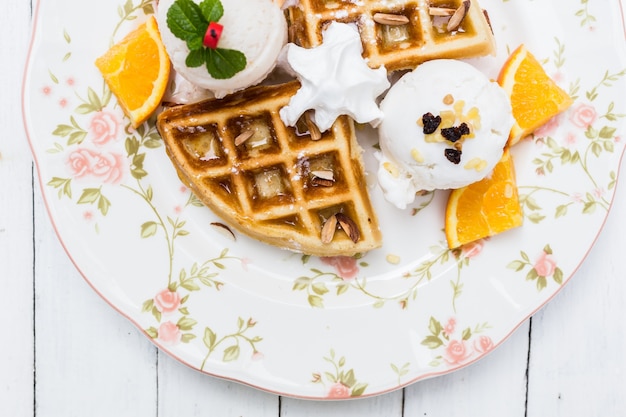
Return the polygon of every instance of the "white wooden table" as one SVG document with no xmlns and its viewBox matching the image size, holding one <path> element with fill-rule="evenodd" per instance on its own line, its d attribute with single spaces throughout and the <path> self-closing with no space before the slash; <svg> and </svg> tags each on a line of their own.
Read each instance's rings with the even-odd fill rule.
<svg viewBox="0 0 626 417">
<path fill-rule="evenodd" d="M 143 335 L 95 294 L 75 269 L 56 238 L 42 201 L 37 177 L 22 124 L 20 86 L 31 27 L 31 5 L 29 0 L 4 0 L 0 20 L 0 127 L 0 295 L 0 417 L 104 416 L 179 416 L 326 416 L 521 416 L 621 416 L 626 414 L 626 265 L 623 248 L 626 242 L 626 181 L 618 183 L 615 201 L 603 232 L 581 268 L 563 291 L 485 359 L 459 372 L 413 384 L 403 390 L 376 397 L 346 402 L 312 402 L 280 397 L 237 384 L 201 375 L 159 352 Z"/>
</svg>

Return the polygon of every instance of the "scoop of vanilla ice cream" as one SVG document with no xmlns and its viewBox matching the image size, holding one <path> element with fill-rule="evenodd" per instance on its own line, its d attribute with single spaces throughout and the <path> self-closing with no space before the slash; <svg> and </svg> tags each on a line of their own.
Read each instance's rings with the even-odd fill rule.
<svg viewBox="0 0 626 417">
<path fill-rule="evenodd" d="M 228 79 L 214 79 L 208 72 L 205 66 L 190 68 L 185 65 L 185 61 L 190 51 L 184 41 L 176 37 L 169 29 L 167 23 L 167 11 L 176 0 L 160 0 L 158 4 L 157 20 L 162 40 L 171 60 L 174 70 L 191 83 L 201 88 L 212 91 L 217 98 L 259 83 L 274 69 L 278 55 L 287 41 L 287 25 L 284 13 L 273 0 L 222 0 L 224 13 L 219 22 L 224 28 L 218 44 L 219 48 L 238 50 L 246 56 L 247 64 L 246 68 Z M 201 0 L 193 0 L 198 4 Z"/>
<path fill-rule="evenodd" d="M 387 200 L 399 208 L 404 208 L 413 201 L 417 191 L 460 188 L 485 178 L 490 173 L 501 157 L 514 121 L 508 96 L 501 87 L 470 64 L 455 60 L 442 59 L 427 62 L 401 77 L 388 92 L 380 107 L 385 116 L 379 128 L 379 135 L 381 151 L 379 156 L 378 182 Z M 463 122 L 467 126 L 469 133 L 461 134 L 460 139 L 454 142 L 445 138 L 441 129 L 448 128 L 459 128 Z M 441 117 L 441 122 L 433 133 L 424 133 L 423 116 L 429 113 L 433 116 L 429 118 Z"/>
</svg>

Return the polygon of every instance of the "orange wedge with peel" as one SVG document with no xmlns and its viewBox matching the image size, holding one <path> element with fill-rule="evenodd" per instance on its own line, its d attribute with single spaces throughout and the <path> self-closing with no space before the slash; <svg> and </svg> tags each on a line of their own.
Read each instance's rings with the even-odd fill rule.
<svg viewBox="0 0 626 417">
<path fill-rule="evenodd" d="M 498 77 L 498 83 L 509 95 L 515 121 L 509 136 L 508 145 L 512 146 L 542 126 L 554 117 L 569 108 L 573 102 L 570 96 L 562 89 L 547 74 L 539 61 L 528 51 L 523 43 L 510 55 L 502 67 Z"/>
<path fill-rule="evenodd" d="M 521 225 L 523 221 L 523 214 L 520 205 L 513 161 L 509 149 L 505 148 L 502 158 L 496 165 L 491 174 L 482 180 L 462 188 L 452 190 L 449 196 L 445 216 L 445 233 L 449 248 L 453 249 L 474 241 L 506 231 Z"/>
<path fill-rule="evenodd" d="M 113 46 L 105 53 L 96 59 L 95 63 L 113 94 L 117 97 L 118 102 L 131 121 L 132 126 L 136 128 L 149 118 L 160 104 L 168 83 L 170 72 L 170 60 L 161 39 L 156 20 L 154 16 L 150 16 L 146 21 Z"/>
</svg>

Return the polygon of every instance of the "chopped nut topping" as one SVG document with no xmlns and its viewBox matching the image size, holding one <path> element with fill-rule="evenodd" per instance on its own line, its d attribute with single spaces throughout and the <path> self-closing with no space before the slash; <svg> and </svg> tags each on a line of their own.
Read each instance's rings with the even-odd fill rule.
<svg viewBox="0 0 626 417">
<path fill-rule="evenodd" d="M 319 170 L 317 171 L 312 171 L 311 174 L 313 176 L 311 180 L 311 184 L 315 186 L 322 186 L 329 187 L 334 185 L 335 180 L 333 171 L 327 170 Z"/>
<path fill-rule="evenodd" d="M 234 241 L 236 240 L 236 236 L 232 230 L 227 226 L 225 224 L 217 222 L 212 222 L 211 225 L 212 226 L 221 233 L 225 236 L 233 240 Z"/>
<path fill-rule="evenodd" d="M 432 16 L 451 16 L 455 13 L 456 9 L 452 8 L 438 7 L 429 7 L 429 14 Z"/>
<path fill-rule="evenodd" d="M 447 94 L 443 99 L 443 104 L 447 105 L 451 105 L 454 101 L 454 97 L 450 94 Z"/>
<path fill-rule="evenodd" d="M 310 110 L 304 113 L 304 119 L 307 126 L 312 140 L 316 141 L 321 139 L 322 138 L 322 134 L 318 127 L 314 122 L 312 118 Z"/>
<path fill-rule="evenodd" d="M 455 12 L 449 20 L 446 28 L 448 32 L 456 31 L 460 26 L 466 15 L 471 5 L 471 1 L 465 0 L 461 5 Z"/>
<path fill-rule="evenodd" d="M 491 30 L 492 34 L 493 34 L 493 28 L 491 24 L 490 18 L 488 12 L 488 11 L 483 9 L 483 14 Z"/>
<path fill-rule="evenodd" d="M 435 132 L 439 126 L 442 120 L 440 116 L 435 116 L 429 112 L 422 115 L 423 133 L 426 134 L 431 134 Z"/>
<path fill-rule="evenodd" d="M 312 171 L 311 174 L 318 178 L 330 180 L 334 180 L 334 175 L 333 171 L 329 170 L 315 170 L 317 171 Z"/>
<path fill-rule="evenodd" d="M 460 163 L 461 157 L 462 152 L 459 150 L 450 148 L 446 148 L 444 152 L 446 158 L 451 162 L 456 165 Z"/>
<path fill-rule="evenodd" d="M 254 135 L 254 132 L 251 130 L 246 130 L 237 136 L 234 141 L 235 146 L 239 146 L 244 143 Z"/>
<path fill-rule="evenodd" d="M 424 157 L 418 149 L 412 148 L 410 154 L 411 152 L 411 157 L 418 163 L 423 163 L 424 161 Z"/>
<path fill-rule="evenodd" d="M 383 166 L 386 171 L 395 178 L 398 178 L 400 174 L 398 167 L 390 162 L 384 162 Z"/>
<path fill-rule="evenodd" d="M 444 110 L 440 112 L 440 116 L 442 117 L 442 125 L 449 127 L 453 125 L 456 120 L 457 115 L 454 111 L 448 110 Z"/>
<path fill-rule="evenodd" d="M 328 180 L 316 177 L 313 177 L 310 181 L 311 185 L 316 186 L 328 187 L 332 187 L 334 185 L 334 181 L 330 180 Z"/>
<path fill-rule="evenodd" d="M 393 254 L 388 254 L 386 257 L 387 262 L 391 263 L 389 264 L 395 264 L 393 265 L 400 263 L 401 258 L 397 255 Z"/>
<path fill-rule="evenodd" d="M 464 165 L 464 169 L 472 170 L 481 171 L 486 168 L 487 164 L 487 161 L 483 159 L 476 157 L 474 158 L 473 158 Z"/>
<path fill-rule="evenodd" d="M 360 238 L 360 232 L 356 224 L 350 217 L 343 213 L 338 212 L 340 213 L 336 213 L 334 217 L 336 218 L 340 226 L 348 236 L 354 243 L 358 242 Z"/>
<path fill-rule="evenodd" d="M 379 24 L 393 26 L 403 25 L 409 23 L 409 18 L 403 15 L 383 13 L 376 13 L 373 17 L 374 21 Z"/>
<path fill-rule="evenodd" d="M 338 221 L 336 215 L 333 215 L 326 220 L 322 228 L 321 235 L 321 240 L 323 244 L 328 244 L 333 240 L 337 225 Z"/>
</svg>

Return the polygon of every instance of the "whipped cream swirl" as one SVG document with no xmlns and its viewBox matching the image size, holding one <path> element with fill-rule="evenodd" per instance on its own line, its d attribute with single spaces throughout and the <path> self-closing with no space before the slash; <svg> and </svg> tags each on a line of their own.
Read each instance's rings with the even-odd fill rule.
<svg viewBox="0 0 626 417">
<path fill-rule="evenodd" d="M 339 115 L 349 115 L 359 123 L 370 123 L 376 127 L 384 116 L 378 106 L 377 99 L 390 85 L 385 68 L 372 69 L 367 65 L 367 61 L 362 57 L 362 45 L 358 30 L 351 24 L 332 22 L 323 33 L 323 43 L 319 46 L 307 49 L 290 43 L 286 45 L 283 51 L 283 58 L 288 65 L 286 69 L 294 74 L 301 81 L 301 87 L 291 99 L 288 105 L 281 109 L 280 115 L 284 123 L 290 126 L 294 126 L 303 113 L 310 109 L 314 110 L 313 121 L 322 132 L 329 129 Z"/>
</svg>

